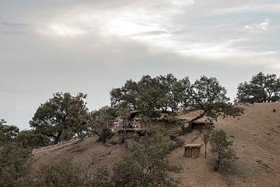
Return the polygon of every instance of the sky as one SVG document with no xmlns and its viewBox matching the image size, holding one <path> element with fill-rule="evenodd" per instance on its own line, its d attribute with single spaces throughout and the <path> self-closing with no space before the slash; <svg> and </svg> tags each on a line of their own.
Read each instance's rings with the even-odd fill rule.
<svg viewBox="0 0 280 187">
<path fill-rule="evenodd" d="M 22 130 L 30 128 L 29 123 L 40 104 L 44 103 L 57 92 L 70 92 L 73 96 L 81 92 L 87 94 L 87 105 L 90 110 L 96 110 L 110 103 L 110 90 L 123 86 L 126 80 L 139 81 L 143 75 L 159 76 L 171 73 L 179 79 L 188 76 L 192 82 L 204 75 L 217 78 L 222 86 L 226 88 L 231 99 L 235 97 L 239 83 L 250 80 L 253 76 L 260 72 L 280 75 L 280 53 L 279 49 L 280 29 L 280 0 L 236 0 L 232 1 L 218 0 L 114 0 L 10 0 L 0 0 L 0 119 L 5 119 L 9 125 L 16 125 Z"/>
</svg>

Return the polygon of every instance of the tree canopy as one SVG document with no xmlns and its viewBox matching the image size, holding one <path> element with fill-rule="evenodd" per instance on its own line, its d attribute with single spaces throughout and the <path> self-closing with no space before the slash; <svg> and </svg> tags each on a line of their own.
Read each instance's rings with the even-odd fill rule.
<svg viewBox="0 0 280 187">
<path fill-rule="evenodd" d="M 266 75 L 261 72 L 256 75 L 252 77 L 252 78 L 249 82 L 245 81 L 245 82 L 239 84 L 238 89 L 236 101 L 239 102 L 247 102 L 254 103 L 254 102 L 258 103 L 271 102 L 275 102 L 280 100 L 280 78 L 277 78 L 276 74 L 268 74 Z"/>
<path fill-rule="evenodd" d="M 217 120 L 219 116 L 225 117 L 230 116 L 238 116 L 243 113 L 243 109 L 239 107 L 235 106 L 229 102 L 230 99 L 226 95 L 226 89 L 222 86 L 221 86 L 216 78 L 207 78 L 206 76 L 202 76 L 199 80 L 197 80 L 189 87 L 185 91 L 184 97 L 186 97 L 185 102 L 185 106 L 190 107 L 193 109 L 202 111 L 200 114 L 189 121 L 188 131 L 190 131 L 192 127 L 192 123 L 199 119 L 203 118 L 205 115 L 209 118 Z"/>
<path fill-rule="evenodd" d="M 147 116 L 151 118 L 155 118 L 159 117 L 159 111 L 167 112 L 168 110 L 173 111 L 177 110 L 181 102 L 181 98 L 179 96 L 182 89 L 180 82 L 172 74 L 168 74 L 165 76 L 158 76 L 154 78 L 148 75 L 142 77 L 140 81 L 136 82 L 131 80 L 127 81 L 123 87 L 119 88 L 115 88 L 110 92 L 111 96 L 111 103 L 112 107 L 119 108 L 127 108 L 131 110 L 140 110 Z"/>
<path fill-rule="evenodd" d="M 113 120 L 117 118 L 117 114 L 118 110 L 112 107 L 106 106 L 105 106 L 97 110 L 93 111 L 90 113 L 91 119 L 91 129 L 92 133 L 97 135 L 99 136 L 99 140 L 103 142 L 103 143 L 107 142 L 105 141 L 112 136 L 112 132 L 110 128 L 108 128 L 108 126 Z"/>
<path fill-rule="evenodd" d="M 203 76 L 192 84 L 188 77 L 179 80 L 171 74 L 167 74 L 166 76 L 158 76 L 154 78 L 147 76 L 143 76 L 139 82 L 135 82 L 131 80 L 127 81 L 124 86 L 120 88 L 116 88 L 111 91 L 111 106 L 119 108 L 128 108 L 132 110 L 140 110 L 147 116 L 154 120 L 158 119 L 160 112 L 164 112 L 171 111 L 174 115 L 179 108 L 191 108 L 195 110 L 201 110 L 202 112 L 197 116 L 189 121 L 189 126 L 188 130 L 191 130 L 192 124 L 195 121 L 206 116 L 210 118 L 217 119 L 219 115 L 224 117 L 229 116 L 237 116 L 242 114 L 243 110 L 240 108 L 233 105 L 228 101 L 230 100 L 226 95 L 226 89 L 220 85 L 216 78 L 210 78 Z M 183 130 L 187 130 L 182 126 Z"/>
<path fill-rule="evenodd" d="M 18 135 L 16 137 L 14 141 L 19 145 L 25 148 L 36 148 L 44 146 L 47 146 L 49 143 L 49 139 L 45 136 L 41 134 L 36 133 L 34 130 L 22 130 L 24 131 L 20 131 Z"/>
<path fill-rule="evenodd" d="M 15 126 L 11 125 L 7 125 L 5 120 L 3 119 L 1 119 L 0 122 L 0 147 L 6 144 L 11 142 L 15 139 L 19 132 L 19 128 Z"/>
<path fill-rule="evenodd" d="M 6 121 L 2 118 L 0 121 L 0 182 L 1 186 L 23 186 L 28 184 L 29 182 L 26 177 L 29 172 L 29 167 L 27 161 L 31 153 L 31 149 L 27 149 L 21 145 L 17 140 L 19 133 L 19 129 L 15 126 L 11 125 L 7 125 Z"/>
<path fill-rule="evenodd" d="M 34 128 L 36 133 L 42 134 L 48 137 L 50 141 L 56 144 L 62 140 L 69 140 L 75 136 L 84 137 L 85 133 L 87 130 L 89 122 L 89 114 L 88 109 L 85 101 L 86 95 L 80 93 L 76 96 L 73 96 L 69 93 L 56 93 L 46 102 L 39 107 L 34 115 L 34 116 L 30 122 L 30 126 Z"/>
<path fill-rule="evenodd" d="M 27 182 L 27 178 L 25 178 L 29 172 L 29 166 L 27 161 L 30 156 L 31 150 L 29 149 L 24 149 L 16 144 L 14 143 L 8 143 L 0 149 L 0 186 L 26 186 L 22 184 Z"/>
</svg>

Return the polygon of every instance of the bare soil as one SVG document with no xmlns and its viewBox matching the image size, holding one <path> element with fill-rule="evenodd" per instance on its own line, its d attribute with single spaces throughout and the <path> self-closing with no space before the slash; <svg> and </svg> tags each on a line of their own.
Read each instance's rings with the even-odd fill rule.
<svg viewBox="0 0 280 187">
<path fill-rule="evenodd" d="M 269 186 L 276 187 L 280 186 L 280 103 L 265 103 L 263 104 L 253 104 L 241 105 L 245 110 L 245 114 L 239 117 L 235 118 L 218 119 L 215 123 L 215 128 L 225 130 L 229 136 L 229 140 L 233 141 L 233 147 L 237 156 L 233 161 L 222 160 L 219 172 L 214 172 L 213 168 L 215 163 L 216 155 L 210 152 L 210 145 L 208 145 L 208 153 L 207 158 L 204 158 L 204 144 L 201 149 L 201 156 L 198 158 L 187 158 L 183 157 L 183 147 L 176 149 L 168 155 L 168 159 L 172 162 L 180 164 L 184 169 L 182 173 L 178 174 L 170 174 L 181 179 L 183 186 Z M 67 157 L 78 163 L 85 169 L 92 172 L 99 166 L 105 165 L 110 166 L 116 161 L 126 152 L 125 147 L 126 144 L 122 144 L 105 146 L 101 143 L 96 143 L 97 137 L 93 136 L 85 139 L 84 141 L 73 140 L 55 145 L 33 150 L 33 167 L 36 171 L 40 165 L 55 161 L 56 160 Z M 185 144 L 203 144 L 201 137 L 201 131 L 195 130 L 188 134 L 182 136 L 179 127 L 175 127 L 169 130 L 171 134 L 185 141 Z M 197 111 L 180 116 L 186 119 L 196 115 Z M 272 111 L 276 108 L 276 112 Z"/>
</svg>

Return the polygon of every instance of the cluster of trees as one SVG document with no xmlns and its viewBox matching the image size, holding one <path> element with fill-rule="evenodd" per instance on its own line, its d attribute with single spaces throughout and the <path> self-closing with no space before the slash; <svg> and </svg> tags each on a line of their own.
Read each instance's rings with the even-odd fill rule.
<svg viewBox="0 0 280 187">
<path fill-rule="evenodd" d="M 0 182 L 1 186 L 32 186 L 33 184 L 36 186 L 43 186 L 41 185 L 37 185 L 30 174 L 30 163 L 28 162 L 33 148 L 55 144 L 63 140 L 68 140 L 74 137 L 84 138 L 89 131 L 90 115 L 85 102 L 86 95 L 82 94 L 78 94 L 77 96 L 73 96 L 69 93 L 56 93 L 53 97 L 39 107 L 30 122 L 30 125 L 35 129 L 21 131 L 15 126 L 7 124 L 5 120 L 0 120 Z"/>
<path fill-rule="evenodd" d="M 87 95 L 80 93 L 76 96 L 72 96 L 69 92 L 65 93 L 60 92 L 54 94 L 52 98 L 51 98 L 43 104 L 41 104 L 30 121 L 30 125 L 34 130 L 35 134 L 41 135 L 46 138 L 48 144 L 56 144 L 62 141 L 66 141 L 71 139 L 75 137 L 82 139 L 87 136 L 94 134 L 98 135 L 103 143 L 112 135 L 111 130 L 107 128 L 107 125 L 118 117 L 126 119 L 130 116 L 130 110 L 126 109 L 118 109 L 113 107 L 105 106 L 99 109 L 100 110 L 91 111 L 87 108 L 85 100 Z"/>
<path fill-rule="evenodd" d="M 245 81 L 244 83 L 240 83 L 238 87 L 238 89 L 236 101 L 239 102 L 247 102 L 254 103 L 254 102 L 258 103 L 271 102 L 275 102 L 280 100 L 280 78 L 277 78 L 276 74 L 268 74 L 266 75 L 261 72 L 256 75 L 252 77 L 252 78 L 249 82 Z"/>
<path fill-rule="evenodd" d="M 149 76 L 143 76 L 141 80 L 137 82 L 131 80 L 127 81 L 123 87 L 114 89 L 110 92 L 111 96 L 111 106 L 117 108 L 122 109 L 127 108 L 131 110 L 141 110 L 144 115 L 152 120 L 157 120 L 160 114 L 168 111 L 176 117 L 176 111 L 181 108 L 186 109 L 200 110 L 203 112 L 189 121 L 188 129 L 182 125 L 183 132 L 191 130 L 193 122 L 205 116 L 216 120 L 220 116 L 226 117 L 227 116 L 240 116 L 243 112 L 242 108 L 236 107 L 229 102 L 230 99 L 226 96 L 226 89 L 222 86 L 221 86 L 216 78 L 210 78 L 203 76 L 192 84 L 188 77 L 179 80 L 171 74 L 164 76 L 158 76 L 153 78 Z"/>
<path fill-rule="evenodd" d="M 111 107 L 107 106 L 95 111 L 90 112 L 86 105 L 86 95 L 81 93 L 74 97 L 69 93 L 57 93 L 45 103 L 40 105 L 29 124 L 35 130 L 22 132 L 18 139 L 21 137 L 25 142 L 26 146 L 33 143 L 33 147 L 52 143 L 56 144 L 64 140 L 68 140 L 74 137 L 79 137 L 82 139 L 87 135 L 91 133 L 99 134 L 99 136 L 103 135 L 104 128 L 108 122 L 119 116 L 125 119 L 133 109 L 142 111 L 142 119 L 148 119 L 144 122 L 158 120 L 161 112 L 168 112 L 166 120 L 178 122 L 176 117 L 178 109 L 190 109 L 203 111 L 200 114 L 189 121 L 188 129 L 182 124 L 182 131 L 190 130 L 193 122 L 205 116 L 216 120 L 220 116 L 237 116 L 242 114 L 242 109 L 231 104 L 226 94 L 226 89 L 220 85 L 217 79 L 203 76 L 192 84 L 188 77 L 179 80 L 171 74 L 163 75 L 152 78 L 151 76 L 143 76 L 141 80 L 137 82 L 129 79 L 121 88 L 115 88 L 111 90 Z M 249 82 L 239 83 L 236 102 L 274 102 L 280 100 L 280 78 L 277 78 L 275 74 L 270 74 L 264 75 L 261 71 Z M 14 139 L 19 132 L 18 128 L 14 126 L 7 127 L 2 125 L 0 146 L 6 142 Z M 5 125 L 5 120 L 0 122 Z M 7 136 L 11 138 L 7 140 Z"/>
<path fill-rule="evenodd" d="M 190 108 L 194 110 L 202 110 L 201 114 L 190 120 L 187 128 L 181 123 L 184 132 L 191 129 L 193 122 L 205 116 L 215 119 L 219 116 L 237 116 L 242 113 L 242 109 L 231 104 L 226 96 L 226 89 L 220 85 L 216 78 L 208 78 L 204 76 L 192 83 L 190 82 L 188 77 L 179 80 L 171 74 L 164 76 L 158 76 L 153 78 L 149 76 L 143 76 L 141 80 L 137 82 L 131 80 L 127 81 L 123 87 L 112 89 L 111 93 L 111 107 L 106 106 L 97 111 L 89 111 L 85 103 L 86 95 L 81 93 L 74 97 L 69 93 L 57 93 L 45 103 L 40 105 L 30 123 L 36 134 L 45 136 L 50 143 L 56 144 L 64 140 L 68 140 L 74 137 L 78 137 L 82 139 L 89 134 L 97 134 L 103 142 L 110 136 L 110 132 L 105 128 L 107 124 L 118 116 L 125 119 L 129 116 L 131 110 L 138 110 L 142 111 L 141 117 L 145 123 L 159 119 L 161 112 L 169 112 L 165 120 L 173 122 L 179 122 L 176 116 L 176 112 L 181 108 Z"/>
<path fill-rule="evenodd" d="M 176 117 L 178 109 L 189 109 L 202 111 L 199 115 L 190 120 L 187 128 L 181 123 L 183 132 L 191 131 L 193 122 L 205 116 L 214 120 L 221 116 L 238 116 L 243 113 L 243 109 L 235 106 L 229 102 L 230 100 L 226 95 L 226 89 L 220 85 L 216 78 L 203 76 L 191 83 L 188 77 L 179 80 L 171 74 L 164 75 L 166 76 L 161 75 L 153 78 L 149 75 L 143 76 L 141 80 L 137 82 L 129 79 L 121 88 L 115 88 L 111 90 L 111 107 L 106 106 L 98 110 L 90 112 L 87 107 L 85 100 L 87 95 L 80 93 L 76 96 L 73 96 L 69 93 L 57 93 L 38 108 L 30 122 L 30 126 L 34 129 L 36 134 L 42 135 L 48 138 L 49 143 L 58 143 L 63 140 L 68 140 L 74 137 L 78 137 L 83 138 L 87 135 L 93 133 L 99 135 L 104 142 L 107 136 L 102 137 L 107 133 L 105 127 L 107 123 L 119 116 L 126 119 L 130 111 L 135 110 L 142 111 L 141 117 L 145 123 L 159 119 L 161 113 L 169 112 L 165 120 L 175 122 L 180 122 Z M 274 102 L 280 100 L 280 79 L 274 74 L 269 74 L 265 75 L 261 72 L 253 77 L 251 81 L 242 83 L 238 87 L 237 102 Z"/>
<path fill-rule="evenodd" d="M 111 89 L 111 106 L 106 106 L 94 111 L 88 111 L 85 100 L 87 95 L 80 93 L 73 97 L 70 93 L 55 93 L 52 98 L 39 106 L 30 122 L 31 130 L 20 131 L 16 126 L 8 125 L 5 120 L 0 120 L 0 183 L 9 186 L 23 186 L 29 184 L 48 186 L 61 185 L 64 181 L 66 185 L 70 184 L 68 178 L 71 178 L 71 184 L 75 185 L 116 186 L 176 186 L 178 181 L 168 176 L 168 172 L 180 172 L 181 168 L 168 162 L 166 156 L 170 150 L 170 138 L 160 131 L 136 144 L 131 147 L 128 154 L 119 162 L 114 165 L 111 170 L 105 168 L 101 169 L 89 180 L 82 177 L 78 165 L 62 162 L 57 165 L 43 166 L 35 180 L 29 176 L 30 170 L 28 162 L 32 148 L 54 144 L 77 137 L 83 139 L 86 135 L 97 134 L 104 144 L 113 134 L 106 126 L 117 117 L 127 119 L 133 110 L 141 111 L 142 122 L 147 123 L 158 120 L 161 113 L 168 113 L 163 120 L 180 124 L 184 133 L 191 129 L 193 122 L 205 116 L 212 119 L 216 119 L 220 116 L 238 116 L 243 113 L 243 109 L 230 103 L 230 99 L 226 95 L 226 89 L 220 85 L 217 79 L 204 76 L 191 83 L 188 77 L 179 80 L 171 74 L 154 77 L 144 75 L 140 81 L 129 80 L 120 88 Z M 264 75 L 261 71 L 248 82 L 239 83 L 236 102 L 275 102 L 280 100 L 280 79 L 274 74 Z M 210 130 L 202 136 L 206 151 L 208 142 L 210 142 L 212 152 L 217 153 L 218 157 L 215 168 L 217 172 L 221 160 L 234 157 L 234 152 L 231 148 L 232 142 L 228 141 L 226 134 L 223 130 Z M 200 114 L 189 121 L 187 129 L 177 118 L 177 112 L 181 109 L 201 110 Z"/>
<path fill-rule="evenodd" d="M 31 149 L 36 148 L 43 146 L 49 145 L 49 143 L 48 138 L 41 134 L 36 133 L 34 130 L 27 130 L 19 131 L 18 127 L 12 125 L 8 125 L 6 121 L 2 119 L 0 121 L 0 148 L 1 148 L 7 145 L 11 145 L 12 144 L 22 148 L 27 148 Z"/>
<path fill-rule="evenodd" d="M 0 182 L 1 186 L 23 186 L 29 183 L 26 178 L 29 173 L 30 169 L 27 161 L 30 155 L 32 143 L 27 141 L 22 141 L 22 137 L 25 132 L 19 132 L 18 128 L 12 125 L 8 125 L 5 120 L 2 119 L 0 122 Z"/>
<path fill-rule="evenodd" d="M 169 110 L 174 111 L 178 110 L 179 104 L 183 102 L 184 98 L 183 90 L 185 90 L 184 87 L 189 87 L 189 82 L 188 78 L 179 81 L 171 74 L 164 76 L 160 76 L 153 78 L 149 75 L 143 76 L 141 80 L 137 82 L 130 80 L 126 81 L 125 85 L 123 87 L 114 89 L 110 92 L 111 96 L 111 106 L 119 108 L 127 108 L 131 110 L 154 111 L 158 110 L 167 111 Z M 158 116 L 151 114 L 154 118 Z M 157 113 L 154 114 L 157 115 Z"/>
</svg>

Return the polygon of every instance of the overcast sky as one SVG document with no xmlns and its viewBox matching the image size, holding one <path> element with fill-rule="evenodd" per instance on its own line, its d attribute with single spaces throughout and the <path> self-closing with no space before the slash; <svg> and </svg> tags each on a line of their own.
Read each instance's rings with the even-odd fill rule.
<svg viewBox="0 0 280 187">
<path fill-rule="evenodd" d="M 6 120 L 9 125 L 17 125 L 21 130 L 30 128 L 28 123 L 41 103 L 46 102 L 56 92 L 70 92 L 73 96 L 80 92 L 88 94 L 87 101 L 90 111 L 110 104 L 110 90 L 122 86 L 126 80 L 132 79 L 138 81 L 144 75 L 156 76 L 171 73 L 178 78 L 189 76 L 192 81 L 203 75 L 217 78 L 228 91 L 228 95 L 233 99 L 239 83 L 248 80 L 259 72 L 280 74 L 280 57 L 279 53 L 280 25 L 280 0 L 143 0 L 46 0 L 0 0 L 0 117 Z"/>
</svg>

